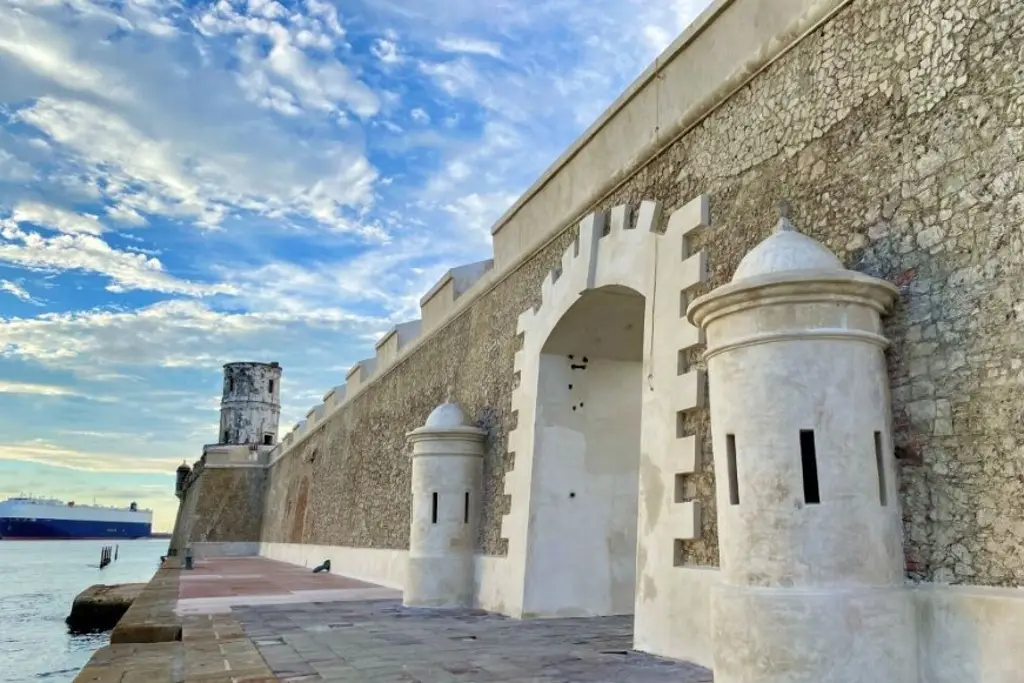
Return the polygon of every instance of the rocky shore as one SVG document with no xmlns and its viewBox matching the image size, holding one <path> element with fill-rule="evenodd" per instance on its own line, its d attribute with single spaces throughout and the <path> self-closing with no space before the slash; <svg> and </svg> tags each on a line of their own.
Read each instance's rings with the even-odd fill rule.
<svg viewBox="0 0 1024 683">
<path fill-rule="evenodd" d="M 72 633 L 84 633 L 99 632 L 111 630 L 128 610 L 146 585 L 145 583 L 110 585 L 93 585 L 78 595 L 74 601 L 70 613 L 65 622 Z"/>
</svg>

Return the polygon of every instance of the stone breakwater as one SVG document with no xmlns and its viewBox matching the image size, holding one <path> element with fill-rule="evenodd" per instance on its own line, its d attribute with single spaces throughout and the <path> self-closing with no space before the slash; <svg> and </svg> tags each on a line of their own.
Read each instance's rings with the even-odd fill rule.
<svg viewBox="0 0 1024 683">
<path fill-rule="evenodd" d="M 65 621 L 71 633 L 92 633 L 112 630 L 129 609 L 147 584 L 143 583 L 131 583 L 133 584 L 107 585 L 97 584 L 86 589 L 74 599 L 70 613 Z"/>
</svg>

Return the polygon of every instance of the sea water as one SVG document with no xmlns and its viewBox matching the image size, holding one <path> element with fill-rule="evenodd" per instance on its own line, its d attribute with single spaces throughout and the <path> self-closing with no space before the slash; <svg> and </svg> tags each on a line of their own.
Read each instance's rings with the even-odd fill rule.
<svg viewBox="0 0 1024 683">
<path fill-rule="evenodd" d="M 168 539 L 140 540 L 68 541 L 22 541 L 0 540 L 0 683 L 70 683 L 96 650 L 109 642 L 109 633 L 73 636 L 69 634 L 64 621 L 77 594 L 94 584 L 146 583 L 158 569 L 160 556 L 167 553 Z M 108 545 L 118 547 L 118 559 L 102 570 L 98 567 L 102 548 Z"/>
</svg>

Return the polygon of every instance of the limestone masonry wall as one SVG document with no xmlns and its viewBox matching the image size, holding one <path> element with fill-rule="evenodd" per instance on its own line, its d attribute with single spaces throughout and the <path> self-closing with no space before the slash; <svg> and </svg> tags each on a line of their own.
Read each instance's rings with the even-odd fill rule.
<svg viewBox="0 0 1024 683">
<path fill-rule="evenodd" d="M 206 467 L 196 482 L 188 491 L 183 504 L 188 512 L 188 529 L 185 536 L 185 543 L 214 542 L 255 542 L 259 540 L 263 511 L 263 504 L 266 475 L 265 470 L 253 468 L 218 468 Z"/>
<path fill-rule="evenodd" d="M 887 319 L 889 358 L 908 576 L 914 579 L 990 585 L 1024 585 L 1024 411 L 1019 397 L 1024 375 L 1024 53 L 1011 36 L 1024 34 L 1024 4 L 1010 0 L 855 0 L 593 208 L 651 199 L 664 202 L 665 215 L 698 194 L 710 195 L 712 228 L 700 234 L 693 249 L 707 246 L 711 277 L 697 295 L 726 283 L 744 253 L 766 236 L 781 197 L 791 202 L 793 223 L 834 251 L 850 268 L 889 280 L 902 289 L 895 313 Z M 500 539 L 507 434 L 515 425 L 511 407 L 517 316 L 540 301 L 540 284 L 574 237 L 573 225 L 565 231 L 328 418 L 312 427 L 315 433 L 270 466 L 261 541 L 385 548 L 408 547 L 411 469 L 405 437 L 439 402 L 456 401 L 488 434 L 484 471 L 486 504 L 478 539 L 479 553 L 504 554 Z M 704 511 L 702 537 L 683 548 L 687 564 L 717 565 L 713 462 L 706 410 L 692 416 L 686 432 L 703 434 L 703 474 L 693 484 Z M 225 490 L 207 481 L 202 493 L 226 502 Z M 229 485 L 234 497 L 257 485 L 248 478 Z M 254 526 L 260 516 L 250 505 L 243 513 Z M 198 523 L 213 534 L 213 514 Z M 237 527 L 256 536 L 256 526 Z"/>
</svg>

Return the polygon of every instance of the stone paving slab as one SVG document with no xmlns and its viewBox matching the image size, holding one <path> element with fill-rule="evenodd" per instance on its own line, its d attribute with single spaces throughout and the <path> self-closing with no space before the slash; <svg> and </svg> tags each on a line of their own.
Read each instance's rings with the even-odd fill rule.
<svg viewBox="0 0 1024 683">
<path fill-rule="evenodd" d="M 428 610 L 404 608 L 398 600 L 243 606 L 232 611 L 277 680 L 289 683 L 493 683 L 572 683 L 586 681 L 598 683 L 703 683 L 713 681 L 711 671 L 692 664 L 664 659 L 632 651 L 632 616 L 579 619 L 512 620 L 498 615 L 469 610 Z"/>
</svg>

